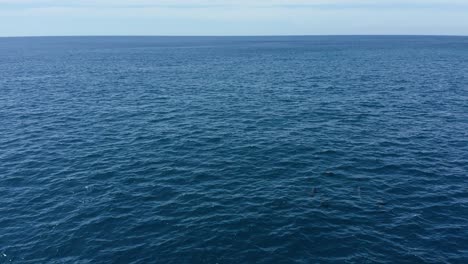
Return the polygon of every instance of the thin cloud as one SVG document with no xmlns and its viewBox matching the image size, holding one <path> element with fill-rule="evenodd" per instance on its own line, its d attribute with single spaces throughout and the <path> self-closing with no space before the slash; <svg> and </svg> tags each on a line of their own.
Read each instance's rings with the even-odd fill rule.
<svg viewBox="0 0 468 264">
<path fill-rule="evenodd" d="M 0 0 L 0 7 L 17 9 L 24 8 L 79 8 L 170 8 L 177 9 L 212 8 L 259 8 L 314 9 L 362 9 L 385 8 L 395 9 L 396 8 L 468 8 L 468 2 L 460 0 L 451 0 L 447 1 L 437 0 L 416 0 L 408 1 L 398 0 L 394 1 L 386 0 L 377 1 L 363 0 L 331 0 L 327 1 L 321 0 L 292 0 L 288 1 L 280 0 L 240 0 L 236 1 L 218 0 L 206 1 L 208 0 L 172 0 L 174 1 L 164 0 L 153 1 L 145 0 L 113 0 L 83 0 L 79 1 L 63 0 Z"/>
<path fill-rule="evenodd" d="M 464 0 L 308 0 L 239 0 L 235 1 L 219 0 L 86 0 L 75 1 L 69 0 L 0 0 L 0 36 L 33 35 L 211 35 L 316 34 L 434 34 L 467 35 L 468 21 L 468 2 Z"/>
</svg>

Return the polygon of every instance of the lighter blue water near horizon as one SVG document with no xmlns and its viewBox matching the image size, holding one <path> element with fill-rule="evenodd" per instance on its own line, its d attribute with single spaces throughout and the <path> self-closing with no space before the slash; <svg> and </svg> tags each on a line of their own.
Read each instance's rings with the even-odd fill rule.
<svg viewBox="0 0 468 264">
<path fill-rule="evenodd" d="M 0 263 L 468 263 L 468 37 L 350 36 L 340 37 L 86 37 L 0 38 Z"/>
</svg>

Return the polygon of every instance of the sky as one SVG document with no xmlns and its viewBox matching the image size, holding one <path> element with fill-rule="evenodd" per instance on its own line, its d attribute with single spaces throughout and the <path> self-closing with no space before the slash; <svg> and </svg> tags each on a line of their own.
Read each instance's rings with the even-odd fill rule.
<svg viewBox="0 0 468 264">
<path fill-rule="evenodd" d="M 468 0 L 239 0 L 235 1 L 221 0 L 58 0 L 0 0 L 0 36 L 58 36 L 81 35 L 295 35 L 450 35 L 468 35 Z"/>
</svg>

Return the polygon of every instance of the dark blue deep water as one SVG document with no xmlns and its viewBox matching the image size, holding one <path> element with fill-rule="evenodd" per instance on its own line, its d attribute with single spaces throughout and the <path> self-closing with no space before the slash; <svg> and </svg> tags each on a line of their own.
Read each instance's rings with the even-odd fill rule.
<svg viewBox="0 0 468 264">
<path fill-rule="evenodd" d="M 365 263 L 468 263 L 468 38 L 458 37 L 253 37 L 249 38 L 76 37 L 72 38 L 0 38 L 0 263 Z"/>
</svg>

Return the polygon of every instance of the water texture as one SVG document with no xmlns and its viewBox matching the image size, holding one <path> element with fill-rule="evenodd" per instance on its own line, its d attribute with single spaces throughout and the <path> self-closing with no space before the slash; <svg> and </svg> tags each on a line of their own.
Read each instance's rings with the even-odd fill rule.
<svg viewBox="0 0 468 264">
<path fill-rule="evenodd" d="M 354 37 L 172 37 L 122 37 L 0 38 L 0 263 L 415 263 L 468 263 L 468 38 L 464 37 Z"/>
</svg>

